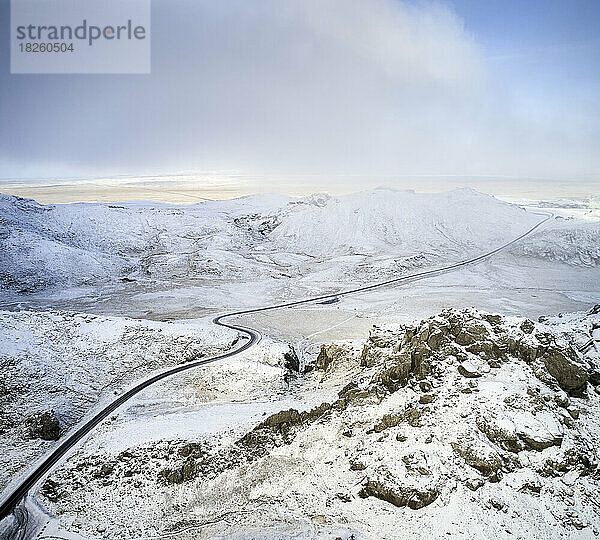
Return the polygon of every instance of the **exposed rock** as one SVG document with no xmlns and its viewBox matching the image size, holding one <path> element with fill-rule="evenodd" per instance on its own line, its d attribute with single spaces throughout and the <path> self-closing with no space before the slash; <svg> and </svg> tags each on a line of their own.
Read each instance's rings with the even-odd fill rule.
<svg viewBox="0 0 600 540">
<path fill-rule="evenodd" d="M 550 375 L 556 380 L 561 388 L 571 395 L 583 395 L 585 392 L 589 375 L 587 366 L 578 358 L 576 353 L 571 348 L 563 348 L 553 345 L 548 348 L 540 357 Z"/>
<path fill-rule="evenodd" d="M 600 304 L 596 304 L 593 308 L 590 309 L 588 313 L 589 315 L 593 315 L 600 314 Z"/>
<path fill-rule="evenodd" d="M 432 389 L 432 384 L 427 381 L 420 381 L 419 383 L 419 387 L 422 392 L 430 392 Z"/>
<path fill-rule="evenodd" d="M 296 373 L 300 371 L 300 362 L 295 350 L 293 347 L 290 347 L 290 350 L 284 354 L 285 367 L 290 371 L 296 372 Z"/>
<path fill-rule="evenodd" d="M 403 415 L 405 421 L 407 421 L 410 426 L 415 427 L 422 427 L 421 420 L 420 420 L 423 413 L 423 409 L 419 409 L 411 407 L 406 409 Z"/>
<path fill-rule="evenodd" d="M 381 432 L 389 428 L 399 425 L 403 418 L 401 416 L 392 414 L 387 414 L 382 417 L 381 421 L 374 426 L 374 431 L 377 433 Z"/>
<path fill-rule="evenodd" d="M 60 436 L 60 424 L 58 419 L 53 411 L 45 411 L 43 412 L 39 412 L 31 416 L 27 421 L 29 428 L 29 436 L 32 438 L 39 438 L 45 440 L 58 440 Z"/>
<path fill-rule="evenodd" d="M 359 495 L 364 498 L 371 496 L 375 497 L 399 507 L 403 507 L 407 506 L 414 510 L 422 508 L 430 504 L 436 500 L 439 494 L 437 490 L 433 489 L 425 489 L 421 490 L 413 487 L 393 486 L 386 485 L 378 481 L 368 480 L 360 491 Z"/>
<path fill-rule="evenodd" d="M 514 422 L 509 418 L 505 416 L 486 411 L 486 413 L 477 417 L 476 422 L 477 426 L 481 432 L 485 434 L 490 441 L 502 449 L 512 452 L 518 452 L 523 449 L 523 445 L 519 439 Z"/>
<path fill-rule="evenodd" d="M 582 475 L 588 475 L 597 470 L 598 464 L 593 453 L 581 448 L 571 448 L 566 450 L 562 450 L 557 454 L 547 459 L 539 471 L 543 476 L 558 476 L 563 475 L 573 470 L 581 470 Z"/>
<path fill-rule="evenodd" d="M 329 355 L 327 349 L 326 345 L 321 345 L 320 352 L 316 360 L 316 369 L 326 371 L 333 360 L 333 357 Z"/>
<path fill-rule="evenodd" d="M 479 378 L 482 374 L 478 370 L 470 361 L 465 361 L 458 365 L 458 372 L 463 376 L 467 378 Z"/>
<path fill-rule="evenodd" d="M 440 493 L 441 479 L 439 468 L 439 460 L 433 455 L 419 450 L 402 455 L 400 459 L 391 460 L 386 458 L 371 470 L 359 494 L 362 497 L 373 496 L 399 507 L 407 506 L 412 509 L 417 510 L 434 502 Z"/>
<path fill-rule="evenodd" d="M 376 384 L 372 384 L 365 388 L 361 388 L 353 381 L 352 381 L 342 389 L 338 394 L 339 398 L 347 405 L 353 405 L 358 406 L 370 403 L 380 403 L 384 397 L 385 393 L 385 389 Z"/>
<path fill-rule="evenodd" d="M 183 475 L 180 469 L 163 469 L 160 474 L 167 484 L 179 484 L 183 482 Z"/>
<path fill-rule="evenodd" d="M 327 371 L 334 360 L 342 357 L 346 351 L 342 348 L 336 345 L 325 345 L 321 345 L 319 354 L 315 362 L 315 369 L 323 371 Z"/>
<path fill-rule="evenodd" d="M 441 498 L 444 504 L 457 502 L 471 505 L 469 512 L 492 512 L 494 508 L 517 520 L 513 513 L 551 506 L 580 512 L 580 518 L 557 516 L 558 522 L 577 528 L 590 516 L 579 504 L 597 487 L 596 443 L 586 430 L 586 422 L 597 406 L 593 394 L 588 402 L 570 399 L 564 385 L 574 392 L 578 369 L 587 369 L 576 352 L 569 353 L 567 333 L 561 328 L 557 332 L 527 320 L 484 314 L 471 310 L 448 310 L 416 325 L 373 330 L 361 356 L 361 366 L 339 363 L 341 346 L 323 345 L 316 365 L 326 372 L 327 392 L 333 384 L 345 385 L 333 400 L 307 411 L 287 409 L 267 417 L 237 441 L 221 448 L 192 442 L 173 447 L 170 458 L 160 457 L 159 466 L 172 459 L 160 475 L 162 484 L 178 484 L 200 477 L 199 490 L 211 489 L 218 497 L 225 491 L 239 504 L 238 481 L 256 481 L 259 494 L 280 480 L 277 490 L 287 489 L 286 481 L 297 482 L 317 467 L 329 467 L 335 478 L 317 494 L 336 512 L 354 497 L 354 486 L 361 484 L 359 496 L 379 498 L 373 505 L 407 507 L 417 510 Z M 144 471 L 144 466 L 132 467 L 132 459 L 126 459 L 107 474 L 129 476 L 129 471 Z M 328 514 L 311 507 L 309 516 L 321 523 Z M 547 366 L 566 362 L 576 367 L 556 369 Z M 314 486 L 308 483 L 304 496 L 312 498 Z M 97 462 L 83 471 L 105 470 Z M 398 513 L 391 507 L 387 509 L 392 519 Z M 314 421 L 321 425 L 310 430 Z"/>
<path fill-rule="evenodd" d="M 354 460 L 350 460 L 350 470 L 355 471 L 362 471 L 366 469 L 366 467 L 362 462 Z"/>
<path fill-rule="evenodd" d="M 413 361 L 410 354 L 406 352 L 402 352 L 393 355 L 386 359 L 385 366 L 374 378 L 374 382 L 379 383 L 385 387 L 389 393 L 393 393 L 407 384 L 408 378 L 413 368 Z"/>
<path fill-rule="evenodd" d="M 480 478 L 470 478 L 465 481 L 465 485 L 472 491 L 475 491 L 484 485 L 484 481 Z"/>
<path fill-rule="evenodd" d="M 474 468 L 486 477 L 498 472 L 502 464 L 500 455 L 490 446 L 476 439 L 468 437 L 463 437 L 460 441 L 451 443 L 452 448 L 463 458 L 466 464 Z"/>
<path fill-rule="evenodd" d="M 270 416 L 254 429 L 270 428 L 273 430 L 281 433 L 286 431 L 290 426 L 299 424 L 302 420 L 302 416 L 297 409 L 290 409 L 281 411 Z"/>
<path fill-rule="evenodd" d="M 49 501 L 56 502 L 62 495 L 59 484 L 55 481 L 49 478 L 44 481 L 44 483 L 40 489 L 40 491 Z"/>
<path fill-rule="evenodd" d="M 563 434 L 559 423 L 548 413 L 534 416 L 528 413 L 522 413 L 516 416 L 517 425 L 516 428 L 518 436 L 525 444 L 529 448 L 538 451 L 543 450 L 552 446 L 561 446 L 563 439 Z"/>
<path fill-rule="evenodd" d="M 105 478 L 109 476 L 113 473 L 114 469 L 114 465 L 113 465 L 109 463 L 103 463 L 99 469 L 94 473 L 94 477 L 99 478 Z"/>
<path fill-rule="evenodd" d="M 535 324 L 532 320 L 526 319 L 521 323 L 520 328 L 525 334 L 531 334 L 535 328 Z"/>
</svg>

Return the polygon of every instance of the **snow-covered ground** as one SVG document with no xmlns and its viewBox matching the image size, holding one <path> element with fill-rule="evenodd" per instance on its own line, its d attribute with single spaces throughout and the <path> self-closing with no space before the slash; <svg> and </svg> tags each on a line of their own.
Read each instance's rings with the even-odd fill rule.
<svg viewBox="0 0 600 540">
<path fill-rule="evenodd" d="M 67 529 L 88 538 L 141 537 L 218 538 L 414 538 L 429 537 L 490 538 L 594 538 L 600 530 L 598 451 L 600 397 L 590 382 L 599 383 L 600 341 L 580 351 L 598 333 L 600 315 L 580 313 L 535 323 L 527 319 L 491 315 L 473 310 L 448 310 L 415 325 L 373 327 L 368 340 L 344 341 L 328 345 L 312 358 L 313 370 L 292 380 L 287 397 L 278 402 L 251 401 L 244 404 L 218 402 L 157 416 L 152 431 L 140 417 L 140 402 L 108 424 L 42 485 L 42 500 L 61 520 L 50 523 L 50 530 Z M 228 373 L 223 383 L 245 375 Z"/>
<path fill-rule="evenodd" d="M 301 199 L 273 195 L 247 197 L 230 201 L 216 201 L 184 206 L 162 205 L 153 203 L 87 204 L 41 206 L 33 201 L 4 196 L 0 200 L 0 235 L 3 247 L 0 258 L 0 285 L 8 292 L 21 293 L 111 284 L 127 291 L 127 286 L 153 289 L 185 285 L 236 281 L 253 282 L 264 280 L 272 282 L 277 294 L 300 278 L 330 286 L 340 280 L 349 281 L 394 275 L 407 269 L 461 258 L 498 245 L 517 236 L 541 219 L 517 207 L 471 190 L 457 190 L 436 195 L 381 189 L 339 197 L 316 195 Z"/>
<path fill-rule="evenodd" d="M 2 461 L 1 486 L 15 480 L 26 465 L 57 443 L 38 437 L 57 420 L 60 436 L 119 392 L 152 371 L 229 348 L 237 333 L 213 326 L 210 315 L 218 311 L 260 306 L 337 291 L 467 259 L 511 241 L 545 218 L 536 212 L 552 212 L 555 216 L 523 240 L 479 264 L 411 283 L 343 297 L 336 302 L 241 316 L 238 321 L 261 331 L 261 342 L 241 355 L 173 377 L 146 389 L 95 430 L 32 494 L 58 521 L 42 515 L 43 535 L 91 538 L 204 537 L 258 538 L 313 537 L 337 538 L 458 537 L 592 537 L 600 531 L 595 462 L 598 437 L 598 314 L 585 314 L 600 301 L 600 223 L 595 198 L 560 202 L 526 201 L 528 210 L 468 189 L 432 194 L 379 189 L 338 197 L 319 194 L 299 199 L 272 194 L 190 205 L 147 203 L 40 205 L 33 201 L 0 195 L 0 309 L 0 333 Z M 434 326 L 450 319 L 488 331 L 477 352 L 451 331 L 444 352 L 426 358 L 432 370 L 424 377 L 410 368 L 406 385 L 391 391 L 381 380 L 383 370 L 400 362 L 408 326 L 430 317 Z M 542 349 L 548 334 L 569 362 L 583 363 L 588 387 L 563 389 L 549 368 L 508 347 L 511 339 Z M 514 424 L 518 450 L 509 447 L 479 421 L 497 415 L 500 428 Z M 338 393 L 351 381 L 376 395 L 340 406 Z M 255 429 L 260 422 L 290 408 L 314 412 L 299 421 L 293 412 L 284 422 Z M 470 454 L 490 456 L 497 474 L 472 466 Z M 482 377 L 465 377 L 456 368 L 466 358 Z M 396 425 L 377 428 L 386 414 L 401 417 Z M 554 441 L 546 448 L 534 448 L 539 433 Z M 412 425 L 409 409 L 421 410 L 422 426 Z M 504 316 L 499 319 L 474 311 L 444 311 L 471 307 Z M 545 318 L 532 329 L 519 317 Z M 407 499 L 427 500 L 436 497 L 418 510 Z M 334 406 L 322 415 L 315 407 L 324 402 Z M 365 343 L 377 358 L 365 363 Z M 499 358 L 489 356 L 496 346 L 505 348 Z M 432 403 L 418 403 L 423 395 L 433 395 Z M 472 449 L 455 446 L 473 440 Z"/>
<path fill-rule="evenodd" d="M 110 401 L 135 381 L 160 368 L 176 365 L 229 349 L 236 334 L 204 320 L 191 320 L 165 323 L 81 314 L 72 312 L 14 312 L 0 311 L 0 386 L 3 398 L 0 404 L 0 428 L 2 432 L 2 451 L 0 455 L 0 484 L 2 488 L 12 479 L 16 479 L 21 470 L 56 444 L 55 439 L 64 437 L 72 427 L 102 404 Z M 41 437 L 32 433 L 32 419 L 41 412 L 53 414 L 54 429 Z"/>
</svg>

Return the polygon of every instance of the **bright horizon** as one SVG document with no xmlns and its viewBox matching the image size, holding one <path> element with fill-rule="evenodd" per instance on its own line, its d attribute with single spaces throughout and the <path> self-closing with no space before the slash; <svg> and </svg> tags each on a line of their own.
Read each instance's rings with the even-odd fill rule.
<svg viewBox="0 0 600 540">
<path fill-rule="evenodd" d="M 499 178 L 519 178 L 539 191 L 539 179 L 550 179 L 549 186 L 561 180 L 581 191 L 576 182 L 600 186 L 600 40 L 597 34 L 600 4 L 593 1 L 472 2 L 465 0 L 426 2 L 336 0 L 281 3 L 273 0 L 246 3 L 182 2 L 175 8 L 164 0 L 153 0 L 152 75 L 10 75 L 7 51 L 0 53 L 1 79 L 0 192 L 11 192 L 22 178 L 58 179 L 71 185 L 73 178 L 104 178 L 170 175 L 177 183 L 178 171 L 195 171 L 200 193 L 216 189 L 203 171 L 221 171 L 218 194 L 229 196 L 234 175 L 235 194 L 279 190 L 298 193 L 346 189 L 345 184 L 363 188 L 413 179 L 411 187 L 427 184 L 426 178 L 462 178 L 461 183 L 481 185 L 485 176 L 494 192 Z M 0 6 L 1 23 L 8 32 L 8 2 Z M 94 200 L 95 190 L 80 193 L 81 200 Z"/>
<path fill-rule="evenodd" d="M 554 201 L 564 199 L 582 199 L 598 196 L 597 181 L 593 179 L 577 179 L 570 181 L 535 178 L 528 179 L 484 176 L 430 175 L 401 177 L 383 176 L 366 181 L 362 176 L 323 176 L 319 175 L 275 176 L 249 176 L 237 174 L 212 172 L 165 175 L 134 176 L 66 179 L 62 178 L 4 181 L 0 186 L 0 193 L 33 199 L 42 204 L 52 204 L 90 202 L 113 202 L 143 200 L 171 203 L 193 203 L 205 200 L 230 199 L 254 194 L 271 193 L 302 197 L 314 193 L 325 192 L 336 196 L 379 187 L 414 190 L 418 192 L 437 192 L 466 187 L 512 202 L 532 200 Z"/>
</svg>

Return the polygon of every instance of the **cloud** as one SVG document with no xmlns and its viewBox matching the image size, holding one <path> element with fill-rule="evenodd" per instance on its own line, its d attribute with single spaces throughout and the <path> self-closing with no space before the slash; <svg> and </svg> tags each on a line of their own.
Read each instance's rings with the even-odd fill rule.
<svg viewBox="0 0 600 540">
<path fill-rule="evenodd" d="M 65 173 L 152 172 L 192 169 L 232 169 L 255 172 L 385 174 L 560 174 L 587 172 L 599 165 L 593 151 L 599 133 L 595 123 L 580 131 L 566 118 L 551 118 L 522 111 L 488 70 L 478 46 L 455 13 L 443 5 L 430 3 L 409 4 L 391 0 L 230 0 L 226 2 L 169 0 L 154 0 L 152 33 L 153 73 L 148 76 L 87 76 L 23 77 L 13 80 L 2 107 L 10 129 L 2 131 L 3 164 L 11 173 L 27 164 L 37 166 L 51 176 Z"/>
</svg>

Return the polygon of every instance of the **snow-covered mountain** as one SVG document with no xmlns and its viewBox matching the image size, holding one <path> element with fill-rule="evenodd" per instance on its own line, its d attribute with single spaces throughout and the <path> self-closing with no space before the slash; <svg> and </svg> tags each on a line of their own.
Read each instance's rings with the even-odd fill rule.
<svg viewBox="0 0 600 540">
<path fill-rule="evenodd" d="M 147 202 L 98 204 L 41 205 L 32 200 L 0 195 L 0 288 L 29 291 L 52 286 L 64 287 L 105 283 L 124 278 L 155 281 L 219 279 L 249 280 L 298 276 L 311 271 L 315 262 L 340 258 L 340 263 L 351 268 L 359 266 L 367 256 L 381 259 L 380 269 L 391 271 L 444 260 L 455 259 L 499 245 L 519 235 L 539 220 L 539 216 L 528 213 L 516 206 L 468 189 L 460 189 L 444 193 L 426 194 L 388 189 L 377 189 L 339 197 L 317 194 L 302 199 L 275 195 L 257 195 L 226 201 L 214 201 L 191 205 L 171 205 Z"/>
<path fill-rule="evenodd" d="M 461 189 L 440 193 L 420 193 L 387 189 L 377 189 L 338 197 L 316 195 L 297 201 L 283 216 L 281 223 L 270 236 L 283 249 L 324 257 L 334 255 L 364 253 L 374 254 L 389 253 L 413 254 L 442 251 L 452 253 L 476 248 L 483 249 L 519 235 L 540 218 L 528 214 L 518 207 L 469 189 Z"/>
</svg>

